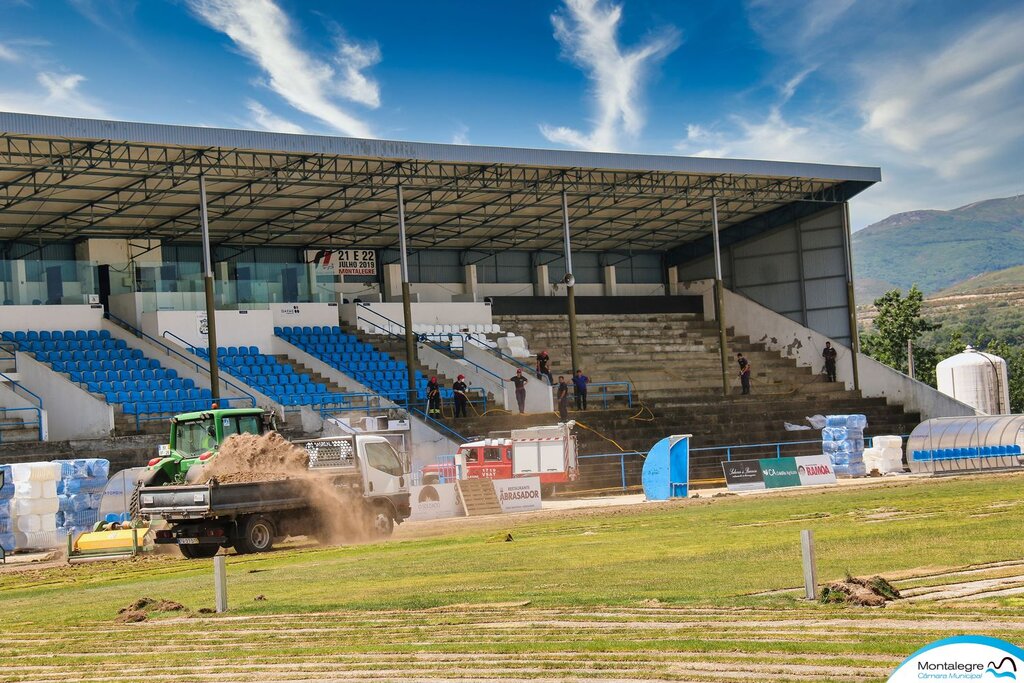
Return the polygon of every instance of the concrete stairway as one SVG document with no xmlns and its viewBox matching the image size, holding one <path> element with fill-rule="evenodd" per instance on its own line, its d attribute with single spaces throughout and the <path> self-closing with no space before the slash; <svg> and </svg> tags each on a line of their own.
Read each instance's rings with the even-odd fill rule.
<svg viewBox="0 0 1024 683">
<path fill-rule="evenodd" d="M 786 431 L 783 422 L 806 424 L 805 416 L 817 414 L 865 413 L 870 423 L 866 434 L 907 434 L 920 422 L 917 414 L 904 413 L 901 406 L 887 406 L 884 399 L 867 399 L 837 383 L 824 382 L 823 377 L 743 337 L 728 335 L 730 355 L 742 351 L 754 366 L 752 396 L 741 396 L 734 363 L 730 363 L 731 395 L 722 396 L 717 326 L 690 314 L 606 316 L 580 316 L 579 341 L 583 369 L 593 382 L 628 380 L 634 384 L 634 407 L 626 410 L 621 401 L 615 408 L 601 411 L 595 390 L 591 391 L 590 411 L 570 415 L 593 430 L 577 429 L 582 454 L 615 453 L 620 449 L 646 452 L 656 441 L 670 434 L 692 434 L 692 448 L 821 440 L 818 430 Z M 504 316 L 494 318 L 503 328 L 525 336 L 532 352 L 547 349 L 552 359 L 552 373 L 570 375 L 567 325 L 563 316 Z M 555 415 L 488 416 L 452 424 L 455 429 L 467 436 L 553 422 Z M 583 460 L 581 487 L 598 488 L 622 483 L 619 458 Z M 722 449 L 695 453 L 691 461 L 694 479 L 718 480 L 722 477 L 721 462 L 727 456 Z M 732 459 L 775 456 L 774 447 L 734 450 Z M 815 443 L 787 446 L 784 455 L 820 453 L 820 446 Z M 629 458 L 626 477 L 631 485 L 639 483 L 640 458 Z M 595 431 L 615 442 L 599 437 Z"/>
</svg>

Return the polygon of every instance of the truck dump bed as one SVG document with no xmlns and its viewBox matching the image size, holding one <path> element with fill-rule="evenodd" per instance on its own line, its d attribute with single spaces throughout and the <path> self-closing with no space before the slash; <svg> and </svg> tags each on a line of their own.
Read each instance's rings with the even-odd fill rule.
<svg viewBox="0 0 1024 683">
<path fill-rule="evenodd" d="M 229 516 L 303 508 L 308 506 L 308 484 L 301 480 L 281 480 L 266 482 L 222 484 L 211 482 L 207 484 L 148 487 L 142 488 L 139 493 L 140 511 L 143 515 L 162 517 L 169 520 L 179 520 Z"/>
</svg>

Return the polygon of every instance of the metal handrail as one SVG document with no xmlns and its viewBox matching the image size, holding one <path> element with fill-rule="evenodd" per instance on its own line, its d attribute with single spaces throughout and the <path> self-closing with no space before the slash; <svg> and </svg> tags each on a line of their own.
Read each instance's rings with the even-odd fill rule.
<svg viewBox="0 0 1024 683">
<path fill-rule="evenodd" d="M 37 421 L 39 440 L 43 441 L 43 428 L 42 413 L 44 410 L 44 403 L 43 398 L 6 374 L 0 371 L 0 377 L 10 383 L 12 392 L 17 394 L 19 389 L 36 401 L 37 405 L 33 407 L 23 408 L 5 408 L 4 411 L 35 410 L 37 417 Z M 17 352 L 21 350 L 15 341 L 13 358 L 15 362 L 15 371 L 17 371 Z M 23 423 L 30 425 L 33 423 Z"/>
<path fill-rule="evenodd" d="M 589 397 L 589 388 L 601 388 L 606 390 L 599 392 L 602 399 L 602 407 L 607 410 L 609 403 L 609 398 L 613 398 L 624 396 L 626 399 L 627 407 L 633 407 L 633 403 L 632 399 L 633 393 L 633 387 L 631 382 L 627 381 L 610 381 L 608 382 L 587 383 Z M 608 392 L 606 387 L 621 386 L 625 388 L 624 392 Z M 551 389 L 557 389 L 558 384 L 554 384 Z"/>
<path fill-rule="evenodd" d="M 431 339 L 429 335 L 416 335 L 417 342 L 425 344 L 451 358 L 468 363 L 478 370 L 494 378 L 503 390 L 505 385 L 505 379 L 488 369 L 461 355 L 456 354 L 450 347 Z M 357 307 L 357 317 L 356 324 L 357 328 L 360 321 L 359 311 L 367 311 L 380 318 L 390 325 L 396 325 L 404 330 L 404 324 L 393 320 L 374 310 L 361 302 Z M 399 334 L 391 331 L 390 327 L 386 328 L 370 320 L 361 319 L 366 323 L 381 331 L 386 335 L 404 340 L 404 334 Z M 464 346 L 467 335 L 460 333 L 443 334 L 449 338 L 458 337 L 462 339 Z"/>
<path fill-rule="evenodd" d="M 190 364 L 201 374 L 210 375 L 210 370 L 191 358 L 138 329 L 126 321 L 108 312 L 106 316 L 114 322 L 136 336 L 149 341 L 160 347 L 169 355 L 173 355 Z M 225 385 L 237 391 L 250 400 L 253 407 L 257 405 L 256 399 L 249 392 L 228 380 L 219 378 Z M 231 397 L 222 400 L 232 401 Z"/>
</svg>

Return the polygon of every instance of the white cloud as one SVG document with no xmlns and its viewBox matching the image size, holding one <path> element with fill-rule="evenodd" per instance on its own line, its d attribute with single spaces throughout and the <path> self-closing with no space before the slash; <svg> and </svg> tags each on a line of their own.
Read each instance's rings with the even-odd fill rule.
<svg viewBox="0 0 1024 683">
<path fill-rule="evenodd" d="M 306 131 L 300 126 L 269 111 L 261 104 L 253 100 L 249 100 L 246 105 L 251 115 L 249 123 L 262 130 L 273 132 L 302 134 Z"/>
<path fill-rule="evenodd" d="M 1008 144 L 1024 136 L 1024 15 L 996 17 L 967 31 L 953 42 L 930 53 L 908 55 L 901 59 L 888 59 L 884 64 L 871 62 L 862 65 L 864 131 L 915 157 L 946 179 L 954 179 L 966 170 L 1002 151 Z"/>
<path fill-rule="evenodd" d="M 622 17 L 622 5 L 604 4 L 599 0 L 564 0 L 568 16 L 553 15 L 551 19 L 555 29 L 555 36 L 569 59 L 586 72 L 592 84 L 595 112 L 590 133 L 563 126 L 541 125 L 541 132 L 550 141 L 583 149 L 612 151 L 618 149 L 621 135 L 636 136 L 645 125 L 640 103 L 644 78 L 651 67 L 674 50 L 679 41 L 678 31 L 671 27 L 666 27 L 633 49 L 624 51 L 617 36 Z"/>
<path fill-rule="evenodd" d="M 19 55 L 15 51 L 1 43 L 0 44 L 0 60 L 4 61 L 15 62 L 19 61 Z"/>
<path fill-rule="evenodd" d="M 465 124 L 459 123 L 452 137 L 452 144 L 461 145 L 467 145 L 471 144 L 468 136 L 469 128 Z"/>
<path fill-rule="evenodd" d="M 374 137 L 371 127 L 364 121 L 347 111 L 335 101 L 340 98 L 373 107 L 379 106 L 379 87 L 362 72 L 380 60 L 379 50 L 342 42 L 332 65 L 306 52 L 295 43 L 289 18 L 273 0 L 188 0 L 193 12 L 211 27 L 226 34 L 242 52 L 258 64 L 268 77 L 268 86 L 297 110 L 321 120 L 340 132 L 357 137 Z"/>
<path fill-rule="evenodd" d="M 49 72 L 39 72 L 36 81 L 42 90 L 0 92 L 0 110 L 59 116 L 95 118 L 110 118 L 104 108 L 82 93 L 78 87 L 87 79 L 79 74 L 60 74 Z"/>
</svg>

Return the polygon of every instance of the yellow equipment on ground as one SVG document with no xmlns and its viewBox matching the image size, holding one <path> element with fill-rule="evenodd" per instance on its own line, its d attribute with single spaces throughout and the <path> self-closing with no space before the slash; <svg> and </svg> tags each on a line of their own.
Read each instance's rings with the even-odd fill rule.
<svg viewBox="0 0 1024 683">
<path fill-rule="evenodd" d="M 133 527 L 129 524 L 110 523 L 98 525 L 98 530 L 83 533 L 74 538 L 72 534 L 68 536 L 68 562 L 81 561 L 92 559 L 123 557 L 128 556 L 133 557 L 142 552 L 152 551 L 154 547 L 148 524 Z"/>
</svg>

